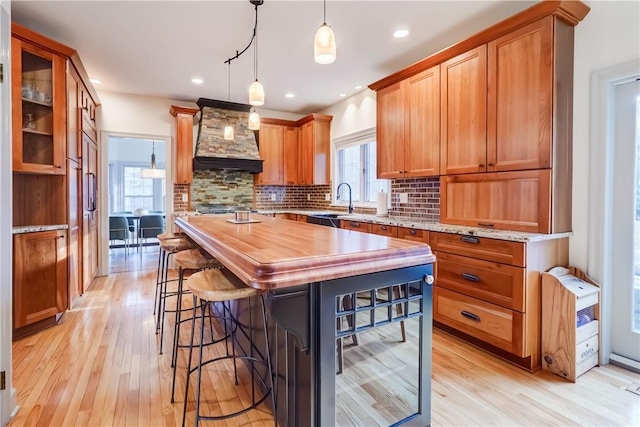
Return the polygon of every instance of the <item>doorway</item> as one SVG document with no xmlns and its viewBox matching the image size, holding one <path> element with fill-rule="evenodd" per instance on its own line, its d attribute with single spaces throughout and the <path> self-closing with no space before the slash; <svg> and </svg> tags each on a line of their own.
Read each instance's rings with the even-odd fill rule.
<svg viewBox="0 0 640 427">
<path fill-rule="evenodd" d="M 611 254 L 612 270 L 612 301 L 611 358 L 611 362 L 623 364 L 640 369 L 640 80 L 634 80 L 615 85 L 613 153 L 613 164 L 612 221 L 612 249 Z"/>
<path fill-rule="evenodd" d="M 109 265 L 108 270 L 109 274 L 121 272 L 154 269 L 157 265 L 159 246 L 155 236 L 166 230 L 166 213 L 170 212 L 168 203 L 171 199 L 168 195 L 168 185 L 171 181 L 170 176 L 166 173 L 168 144 L 165 138 L 109 134 L 108 139 L 107 195 L 108 229 L 107 248 Z"/>
</svg>

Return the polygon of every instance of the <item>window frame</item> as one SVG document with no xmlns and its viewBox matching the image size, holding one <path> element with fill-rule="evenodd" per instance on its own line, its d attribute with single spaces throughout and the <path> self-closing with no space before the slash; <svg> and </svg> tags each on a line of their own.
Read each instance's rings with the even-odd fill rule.
<svg viewBox="0 0 640 427">
<path fill-rule="evenodd" d="M 331 206 L 346 208 L 349 202 L 347 197 L 337 200 L 337 189 L 340 182 L 340 150 L 352 147 L 365 145 L 371 143 L 377 144 L 377 136 L 376 127 L 371 127 L 336 138 L 332 139 L 333 157 L 332 155 L 333 165 L 332 194 L 331 199 Z M 361 200 L 363 200 L 366 193 L 366 178 L 367 172 L 364 170 L 366 166 L 366 156 L 361 148 L 360 157 L 361 165 L 364 166 L 360 174 L 361 181 L 364 185 L 360 186 L 359 193 Z M 377 207 L 376 200 L 373 201 L 352 201 L 353 206 L 357 207 L 373 209 Z M 391 187 L 391 180 L 382 180 L 386 182 L 385 190 L 389 195 Z M 388 198 L 388 205 L 390 202 L 390 198 Z"/>
</svg>

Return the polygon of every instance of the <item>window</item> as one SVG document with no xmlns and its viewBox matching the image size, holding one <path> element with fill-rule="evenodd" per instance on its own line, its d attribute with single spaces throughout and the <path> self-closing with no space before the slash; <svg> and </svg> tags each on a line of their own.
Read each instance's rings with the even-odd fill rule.
<svg viewBox="0 0 640 427">
<path fill-rule="evenodd" d="M 141 167 L 124 166 L 123 170 L 124 174 L 123 185 L 124 209 L 126 211 L 133 211 L 138 208 L 150 210 L 154 210 L 154 190 L 153 186 L 154 180 L 150 179 L 144 179 L 140 177 Z"/>
<path fill-rule="evenodd" d="M 389 192 L 389 180 L 376 179 L 376 139 L 375 128 L 374 128 L 352 134 L 335 140 L 336 166 L 336 178 L 334 182 L 335 191 L 340 183 L 346 182 L 352 187 L 352 202 L 366 205 L 375 203 L 378 192 L 382 191 Z M 344 204 L 348 203 L 348 195 L 345 190 L 341 188 L 341 197 L 337 203 Z"/>
</svg>

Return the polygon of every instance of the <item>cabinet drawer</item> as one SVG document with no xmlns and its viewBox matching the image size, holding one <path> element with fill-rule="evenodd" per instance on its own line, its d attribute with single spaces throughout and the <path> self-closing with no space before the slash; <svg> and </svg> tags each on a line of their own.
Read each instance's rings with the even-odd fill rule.
<svg viewBox="0 0 640 427">
<path fill-rule="evenodd" d="M 298 214 L 297 217 L 297 221 L 300 222 L 305 222 L 306 224 L 307 220 L 307 216 L 305 215 Z"/>
<path fill-rule="evenodd" d="M 398 227 L 394 226 L 378 224 L 371 224 L 371 233 L 391 237 L 398 237 Z"/>
<path fill-rule="evenodd" d="M 412 228 L 398 227 L 398 238 L 426 243 L 429 244 L 429 231 L 425 230 L 421 230 Z"/>
<path fill-rule="evenodd" d="M 90 139 L 96 143 L 97 143 L 97 131 L 95 127 L 91 124 L 88 122 L 86 118 L 83 118 L 82 123 L 82 130 Z"/>
<path fill-rule="evenodd" d="M 371 232 L 371 225 L 373 224 L 367 223 L 358 222 L 356 221 L 342 220 L 341 223 L 341 228 L 369 233 Z"/>
<path fill-rule="evenodd" d="M 480 259 L 518 266 L 525 267 L 525 244 L 520 242 L 516 242 L 463 235 L 435 232 L 430 232 L 430 243 L 433 251 L 453 253 L 458 255 L 462 255 Z"/>
<path fill-rule="evenodd" d="M 524 297 L 525 270 L 522 268 L 445 253 L 439 252 L 435 254 L 437 259 L 436 268 L 437 285 L 448 289 L 511 309 L 524 312 Z"/>
<path fill-rule="evenodd" d="M 524 314 L 454 292 L 435 286 L 434 291 L 434 320 L 440 322 L 502 349 L 520 357 L 527 357 L 524 353 Z"/>
</svg>

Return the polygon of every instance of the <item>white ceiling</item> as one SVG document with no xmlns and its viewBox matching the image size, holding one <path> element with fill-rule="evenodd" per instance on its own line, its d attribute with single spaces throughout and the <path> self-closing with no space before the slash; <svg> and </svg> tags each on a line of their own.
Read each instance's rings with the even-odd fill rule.
<svg viewBox="0 0 640 427">
<path fill-rule="evenodd" d="M 318 111 L 341 100 L 339 93 L 353 94 L 355 85 L 366 86 L 530 6 L 535 1 L 327 1 L 327 22 L 334 30 L 338 46 L 336 63 L 328 65 L 317 65 L 313 59 L 313 36 L 322 21 L 323 1 L 287 1 L 267 0 L 259 8 L 259 25 L 258 76 L 266 90 L 266 109 L 305 114 Z M 228 69 L 224 61 L 246 46 L 251 37 L 254 18 L 253 6 L 248 0 L 218 1 L 40 1 L 14 0 L 11 4 L 13 20 L 77 50 L 90 76 L 104 81 L 96 89 L 194 102 L 201 97 L 226 100 L 228 91 Z M 247 103 L 249 85 L 253 80 L 253 55 L 251 50 L 231 64 L 231 102 Z M 394 39 L 391 34 L 398 28 L 409 28 L 410 34 L 406 39 Z M 197 86 L 190 82 L 192 77 L 203 77 L 204 84 Z M 295 92 L 296 98 L 286 99 L 285 92 Z"/>
</svg>

